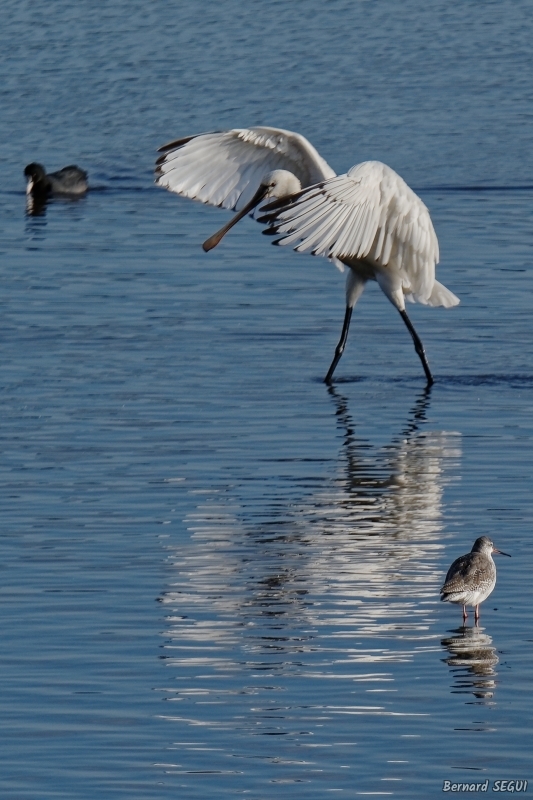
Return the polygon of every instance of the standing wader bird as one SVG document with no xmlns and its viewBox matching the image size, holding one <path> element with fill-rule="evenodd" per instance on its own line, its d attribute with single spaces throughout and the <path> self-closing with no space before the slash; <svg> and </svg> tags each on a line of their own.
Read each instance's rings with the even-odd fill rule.
<svg viewBox="0 0 533 800">
<path fill-rule="evenodd" d="M 467 618 L 466 605 L 475 607 L 475 624 L 479 619 L 479 606 L 492 592 L 496 583 L 496 568 L 492 557 L 493 553 L 510 556 L 496 548 L 491 540 L 486 535 L 476 539 L 471 552 L 457 558 L 450 567 L 446 576 L 445 582 L 441 589 L 441 600 L 462 605 L 463 619 L 463 625 Z"/>
<path fill-rule="evenodd" d="M 276 199 L 263 207 L 259 221 L 269 224 L 265 234 L 280 235 L 275 244 L 293 245 L 295 250 L 328 257 L 342 272 L 348 266 L 346 289 L 346 310 L 341 336 L 324 382 L 329 383 L 345 348 L 353 309 L 368 280 L 376 280 L 386 296 L 398 310 L 411 335 L 429 386 L 433 380 L 423 346 L 405 310 L 405 298 L 428 305 L 449 307 L 459 304 L 459 299 L 435 279 L 435 266 L 438 261 L 438 243 L 427 208 L 421 200 L 393 170 L 381 162 L 367 161 L 352 167 L 346 175 L 338 176 L 304 137 L 297 133 L 269 127 L 254 127 L 195 135 L 174 141 L 160 148 L 161 155 L 156 162 L 156 183 L 180 195 L 238 212 L 235 217 L 202 244 L 205 251 L 211 250 L 240 219 L 253 211 L 266 199 Z"/>
</svg>

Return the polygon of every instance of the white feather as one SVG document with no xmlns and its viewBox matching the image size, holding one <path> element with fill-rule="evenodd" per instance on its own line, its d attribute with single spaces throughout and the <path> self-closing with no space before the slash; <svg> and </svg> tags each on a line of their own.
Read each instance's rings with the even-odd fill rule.
<svg viewBox="0 0 533 800">
<path fill-rule="evenodd" d="M 453 293 L 435 281 L 435 267 L 439 257 L 438 243 L 427 207 L 398 174 L 382 162 L 370 161 L 353 166 L 346 175 L 336 176 L 302 192 L 295 202 L 289 203 L 278 211 L 272 224 L 275 232 L 281 234 L 278 244 L 292 246 L 299 252 L 309 252 L 335 259 L 357 271 L 360 262 L 364 262 L 364 270 L 388 270 L 397 274 L 400 283 L 413 298 L 424 304 L 451 306 L 460 302 Z"/>
<path fill-rule="evenodd" d="M 336 174 L 309 142 L 300 134 L 276 128 L 259 126 L 251 128 L 201 134 L 163 146 L 160 150 L 163 154 L 157 161 L 156 184 L 183 196 L 217 206 L 240 211 L 252 197 L 266 174 L 277 169 L 287 170 L 293 173 L 304 187 L 332 177 Z"/>
</svg>

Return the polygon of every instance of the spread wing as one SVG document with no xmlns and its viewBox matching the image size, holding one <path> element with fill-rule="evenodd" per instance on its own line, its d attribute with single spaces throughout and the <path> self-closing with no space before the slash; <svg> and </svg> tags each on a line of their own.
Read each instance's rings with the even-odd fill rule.
<svg viewBox="0 0 533 800">
<path fill-rule="evenodd" d="M 334 172 L 305 137 L 293 132 L 269 127 L 253 127 L 245 129 L 235 129 L 221 132 L 205 133 L 171 142 L 160 148 L 161 155 L 156 162 L 156 184 L 184 196 L 217 206 L 238 211 L 250 201 L 266 174 L 275 169 L 285 169 L 296 175 L 302 186 L 308 186 L 334 176 Z"/>
<path fill-rule="evenodd" d="M 308 188 L 292 198 L 278 200 L 263 208 L 269 213 L 259 220 L 269 222 L 270 227 L 264 233 L 281 235 L 276 244 L 293 246 L 296 251 L 320 255 L 346 263 L 362 261 L 374 266 L 389 266 L 400 271 L 405 291 L 423 303 L 446 304 L 441 298 L 447 294 L 448 304 L 454 305 L 459 301 L 454 295 L 435 281 L 435 266 L 439 258 L 438 242 L 428 210 L 422 201 L 396 172 L 381 162 L 369 161 L 353 166 L 346 175 L 335 177 Z M 441 302 L 432 302 L 438 293 Z"/>
</svg>

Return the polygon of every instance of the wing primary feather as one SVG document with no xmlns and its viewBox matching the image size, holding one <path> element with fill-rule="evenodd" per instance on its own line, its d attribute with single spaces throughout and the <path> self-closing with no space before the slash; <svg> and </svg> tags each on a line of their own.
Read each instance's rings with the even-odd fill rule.
<svg viewBox="0 0 533 800">
<path fill-rule="evenodd" d="M 163 145 L 158 148 L 157 151 L 158 152 L 164 153 L 169 151 L 183 146 L 192 140 L 197 138 L 199 136 L 206 135 L 204 134 L 196 134 L 194 135 L 174 140 Z M 164 158 L 165 156 L 160 157 Z"/>
</svg>

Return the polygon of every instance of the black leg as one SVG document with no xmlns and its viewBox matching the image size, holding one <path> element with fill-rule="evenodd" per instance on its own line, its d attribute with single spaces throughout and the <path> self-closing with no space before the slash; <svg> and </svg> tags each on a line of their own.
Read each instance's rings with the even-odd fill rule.
<svg viewBox="0 0 533 800">
<path fill-rule="evenodd" d="M 428 386 L 432 385 L 434 381 L 433 377 L 431 373 L 424 349 L 422 343 L 411 322 L 405 310 L 399 312 L 407 327 L 412 337 L 416 351 L 420 358 L 427 380 Z"/>
<path fill-rule="evenodd" d="M 347 305 L 346 309 L 342 331 L 341 336 L 335 351 L 335 355 L 327 374 L 324 383 L 330 383 L 336 367 L 341 357 L 345 347 L 347 339 L 353 307 Z"/>
</svg>

